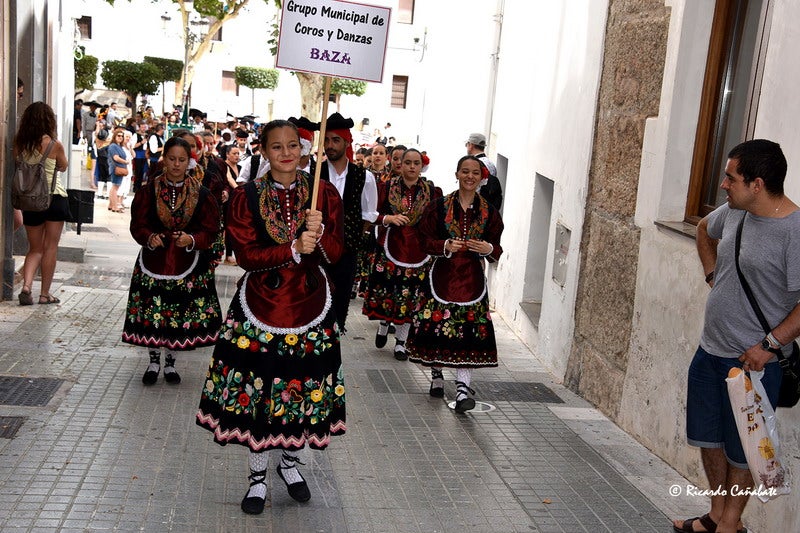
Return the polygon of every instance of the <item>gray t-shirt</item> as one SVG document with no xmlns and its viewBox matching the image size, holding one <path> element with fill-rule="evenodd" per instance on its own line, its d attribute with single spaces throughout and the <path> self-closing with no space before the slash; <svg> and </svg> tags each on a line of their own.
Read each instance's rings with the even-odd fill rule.
<svg viewBox="0 0 800 533">
<path fill-rule="evenodd" d="M 757 216 L 741 210 L 731 209 L 726 203 L 708 216 L 708 235 L 714 239 L 720 239 L 717 250 L 714 284 L 706 305 L 705 322 L 700 344 L 709 353 L 723 357 L 738 357 L 749 348 L 763 339 L 765 334 L 742 288 L 735 266 L 735 241 L 738 223 L 746 215 L 741 241 L 739 264 L 769 325 L 773 328 L 783 321 L 800 300 L 800 210 L 782 218 L 772 218 Z M 792 351 L 790 345 L 783 349 L 787 355 Z"/>
</svg>

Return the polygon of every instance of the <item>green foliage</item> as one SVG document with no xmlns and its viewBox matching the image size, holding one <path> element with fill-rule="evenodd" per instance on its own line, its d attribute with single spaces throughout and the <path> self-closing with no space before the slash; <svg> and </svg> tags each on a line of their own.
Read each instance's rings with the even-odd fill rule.
<svg viewBox="0 0 800 533">
<path fill-rule="evenodd" d="M 104 61 L 101 73 L 101 77 L 106 87 L 113 90 L 125 91 L 134 102 L 137 94 L 153 94 L 157 91 L 161 78 L 161 72 L 154 64 L 145 62 L 137 63 L 129 61 L 115 60 Z"/>
<path fill-rule="evenodd" d="M 74 82 L 76 90 L 85 90 L 93 88 L 96 80 L 99 63 L 98 58 L 90 55 L 83 55 L 82 59 L 74 59 Z"/>
<path fill-rule="evenodd" d="M 159 70 L 161 74 L 159 80 L 161 82 L 178 81 L 181 77 L 184 63 L 180 60 L 148 56 L 144 56 L 144 62 L 155 65 Z"/>
<path fill-rule="evenodd" d="M 331 81 L 331 88 L 330 90 L 331 94 L 348 94 L 357 96 L 361 96 L 365 93 L 367 86 L 366 82 L 358 80 L 338 78 L 333 78 Z"/>
<path fill-rule="evenodd" d="M 279 75 L 277 69 L 270 69 L 254 67 L 236 66 L 234 71 L 235 75 L 235 80 L 238 85 L 244 86 L 253 89 L 275 89 L 277 85 Z"/>
</svg>

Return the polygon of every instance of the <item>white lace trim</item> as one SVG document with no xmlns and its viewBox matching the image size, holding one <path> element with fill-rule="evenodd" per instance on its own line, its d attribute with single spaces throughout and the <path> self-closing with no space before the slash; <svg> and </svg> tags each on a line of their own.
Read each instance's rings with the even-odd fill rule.
<svg viewBox="0 0 800 533">
<path fill-rule="evenodd" d="M 273 334 L 287 335 L 288 334 L 300 334 L 320 324 L 324 319 L 329 311 L 332 304 L 330 285 L 324 269 L 320 265 L 319 269 L 322 274 L 324 280 L 326 291 L 326 300 L 321 314 L 305 325 L 293 328 L 280 328 L 268 325 L 258 319 L 252 311 L 247 303 L 246 294 L 247 283 L 251 272 L 246 273 L 243 280 L 239 298 L 243 311 L 250 323 L 263 330 Z"/>
<path fill-rule="evenodd" d="M 483 289 L 479 297 L 473 300 L 465 302 L 448 301 L 440 297 L 435 290 L 434 281 L 434 273 L 436 260 L 435 258 L 429 273 L 429 280 L 432 296 L 438 302 L 444 304 L 452 304 L 466 306 L 475 304 L 481 301 L 487 295 L 487 281 L 485 276 L 483 276 Z"/>
<path fill-rule="evenodd" d="M 398 266 L 406 268 L 418 268 L 426 264 L 431 258 L 431 256 L 427 255 L 425 257 L 421 262 L 417 263 L 406 263 L 398 260 L 392 256 L 389 250 L 389 235 L 392 227 L 387 227 L 386 232 L 384 246 L 384 250 L 387 258 Z"/>
<path fill-rule="evenodd" d="M 157 274 L 146 268 L 143 261 L 142 253 L 141 250 L 137 259 L 140 267 L 145 274 L 155 279 L 164 280 L 177 280 L 182 279 L 189 275 L 194 270 L 198 263 L 199 259 L 199 251 L 188 252 L 194 254 L 193 260 L 191 266 L 183 273 L 175 275 L 169 275 Z"/>
</svg>

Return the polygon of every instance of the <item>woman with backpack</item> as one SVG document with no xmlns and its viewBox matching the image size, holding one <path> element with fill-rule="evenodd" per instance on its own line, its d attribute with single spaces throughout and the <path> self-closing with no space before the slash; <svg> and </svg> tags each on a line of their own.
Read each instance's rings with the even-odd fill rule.
<svg viewBox="0 0 800 533">
<path fill-rule="evenodd" d="M 48 182 L 48 187 L 52 186 L 52 179 L 56 181 L 50 206 L 44 211 L 22 211 L 23 219 L 29 245 L 23 268 L 23 286 L 19 296 L 20 305 L 33 305 L 32 288 L 33 279 L 37 270 L 41 268 L 41 290 L 38 302 L 42 304 L 61 303 L 58 298 L 49 293 L 56 266 L 58 245 L 65 221 L 70 217 L 70 213 L 67 193 L 60 181 L 56 171 L 64 172 L 69 166 L 64 146 L 56 137 L 56 116 L 51 107 L 43 102 L 34 102 L 23 112 L 18 131 L 14 139 L 13 148 L 14 157 L 29 164 L 36 164 L 46 156 L 44 167 Z"/>
</svg>

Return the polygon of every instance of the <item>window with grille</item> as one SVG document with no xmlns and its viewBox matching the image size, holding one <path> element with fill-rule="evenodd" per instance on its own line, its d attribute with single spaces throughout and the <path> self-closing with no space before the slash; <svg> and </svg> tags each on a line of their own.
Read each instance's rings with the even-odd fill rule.
<svg viewBox="0 0 800 533">
<path fill-rule="evenodd" d="M 409 78 L 406 76 L 394 75 L 392 79 L 391 107 L 405 109 L 407 101 L 408 82 Z"/>
</svg>

